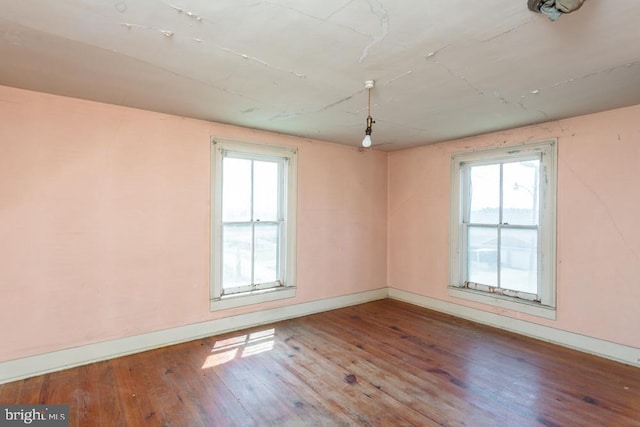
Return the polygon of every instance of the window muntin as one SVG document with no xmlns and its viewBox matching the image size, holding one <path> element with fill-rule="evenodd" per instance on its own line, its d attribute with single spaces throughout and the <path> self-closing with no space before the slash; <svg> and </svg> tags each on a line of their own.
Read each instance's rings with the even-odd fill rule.
<svg viewBox="0 0 640 427">
<path fill-rule="evenodd" d="M 555 307 L 555 141 L 476 152 L 452 155 L 452 222 L 451 287 L 484 292 L 490 296 L 512 297 L 516 300 L 533 302 L 548 307 Z"/>
<path fill-rule="evenodd" d="M 218 304 L 226 297 L 237 296 L 248 297 L 253 296 L 257 297 L 245 303 L 254 303 L 295 295 L 290 292 L 280 293 L 280 296 L 265 296 L 264 291 L 294 289 L 295 267 L 296 168 L 295 150 L 288 148 L 217 140 L 212 143 L 212 203 L 212 306 L 224 308 L 244 304 L 237 302 Z"/>
</svg>

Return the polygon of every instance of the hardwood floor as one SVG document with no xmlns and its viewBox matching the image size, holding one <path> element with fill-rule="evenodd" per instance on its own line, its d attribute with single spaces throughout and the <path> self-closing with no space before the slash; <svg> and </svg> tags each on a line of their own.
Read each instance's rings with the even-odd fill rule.
<svg viewBox="0 0 640 427">
<path fill-rule="evenodd" d="M 382 426 L 640 426 L 640 369 L 473 323 L 393 300 L 383 300 L 195 341 L 19 381 L 0 386 L 0 404 L 70 404 L 71 426 L 303 426 L 336 426 L 359 425 Z"/>
</svg>

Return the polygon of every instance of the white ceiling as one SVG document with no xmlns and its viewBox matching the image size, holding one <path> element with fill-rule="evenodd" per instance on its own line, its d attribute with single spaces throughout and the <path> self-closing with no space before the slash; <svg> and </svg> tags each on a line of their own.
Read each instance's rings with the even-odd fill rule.
<svg viewBox="0 0 640 427">
<path fill-rule="evenodd" d="M 356 146 L 364 135 L 367 101 L 364 80 L 376 80 L 376 87 L 371 91 L 374 148 L 393 150 L 615 108 L 640 104 L 640 0 L 587 0 L 582 8 L 553 22 L 543 15 L 528 10 L 526 0 L 267 0 L 3 0 L 0 12 L 0 84 L 336 142 Z"/>
</svg>

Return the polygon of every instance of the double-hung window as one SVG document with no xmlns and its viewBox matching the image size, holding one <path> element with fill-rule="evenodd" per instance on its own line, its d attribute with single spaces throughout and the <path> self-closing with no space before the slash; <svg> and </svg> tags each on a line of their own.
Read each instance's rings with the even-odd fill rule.
<svg viewBox="0 0 640 427">
<path fill-rule="evenodd" d="M 212 140 L 212 162 L 213 166 L 212 183 L 212 257 L 211 309 L 227 308 L 295 296 L 296 157 L 295 149 L 265 145 Z"/>
<path fill-rule="evenodd" d="M 556 141 L 543 142 L 483 151 L 454 154 L 452 158 L 452 174 L 450 295 L 550 318 L 555 318 L 555 219 Z"/>
</svg>

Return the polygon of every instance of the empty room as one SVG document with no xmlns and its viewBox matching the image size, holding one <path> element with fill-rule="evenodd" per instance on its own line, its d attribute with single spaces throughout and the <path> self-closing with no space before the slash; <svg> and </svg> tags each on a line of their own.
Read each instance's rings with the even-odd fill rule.
<svg viewBox="0 0 640 427">
<path fill-rule="evenodd" d="M 640 169 L 640 3 L 636 0 L 496 0 L 492 2 L 413 0 L 244 1 L 166 0 L 9 0 L 0 12 L 0 426 L 640 426 Z"/>
</svg>

